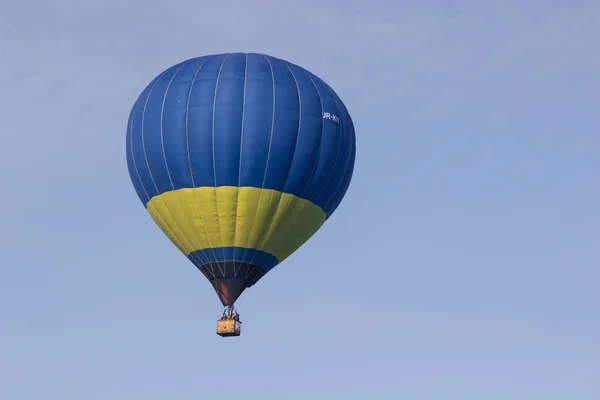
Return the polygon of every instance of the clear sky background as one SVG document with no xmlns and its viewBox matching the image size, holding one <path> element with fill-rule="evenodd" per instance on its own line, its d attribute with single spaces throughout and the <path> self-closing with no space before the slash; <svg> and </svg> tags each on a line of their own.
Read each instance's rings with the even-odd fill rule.
<svg viewBox="0 0 600 400">
<path fill-rule="evenodd" d="M 0 399 L 5 400 L 143 400 L 234 398 L 253 399 L 528 400 L 600 400 L 600 3 L 596 1 L 445 1 L 321 0 L 284 1 L 128 0 L 4 0 L 0 6 L 0 210 Z M 358 148 L 354 178 L 344 201 L 324 227 L 296 253 L 244 294 L 240 308 L 244 324 L 241 338 L 224 340 L 213 333 L 221 306 L 209 283 L 154 225 L 132 189 L 124 157 L 127 116 L 138 94 L 153 77 L 172 64 L 199 55 L 235 51 L 267 53 L 301 65 L 323 78 L 340 94 L 355 120 Z"/>
</svg>

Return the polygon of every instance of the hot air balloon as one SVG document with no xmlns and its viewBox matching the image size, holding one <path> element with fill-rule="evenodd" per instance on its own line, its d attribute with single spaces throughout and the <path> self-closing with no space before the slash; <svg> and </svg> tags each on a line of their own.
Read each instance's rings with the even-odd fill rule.
<svg viewBox="0 0 600 400">
<path fill-rule="evenodd" d="M 127 164 L 133 187 L 150 216 L 170 240 L 209 279 L 225 309 L 222 321 L 236 321 L 225 328 L 220 324 L 217 332 L 223 336 L 238 336 L 240 325 L 234 304 L 245 289 L 253 285 L 307 241 L 337 209 L 349 186 L 355 163 L 355 133 L 352 120 L 346 107 L 334 90 L 318 77 L 300 66 L 272 56 L 253 53 L 224 53 L 189 59 L 164 70 L 142 91 L 131 110 L 126 133 Z"/>
</svg>

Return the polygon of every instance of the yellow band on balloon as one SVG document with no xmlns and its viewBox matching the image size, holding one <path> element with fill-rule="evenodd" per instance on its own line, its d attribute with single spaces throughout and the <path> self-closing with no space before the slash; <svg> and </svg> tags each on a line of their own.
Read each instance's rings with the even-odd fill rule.
<svg viewBox="0 0 600 400">
<path fill-rule="evenodd" d="M 307 200 L 294 195 L 273 190 L 250 187 L 221 186 L 215 187 L 186 188 L 168 192 L 154 197 L 147 203 L 147 209 L 153 219 L 174 244 L 187 256 L 194 251 L 211 248 L 236 246 L 264 251 L 274 256 L 281 262 L 308 240 L 322 225 L 326 219 L 326 215 L 320 207 Z"/>
</svg>

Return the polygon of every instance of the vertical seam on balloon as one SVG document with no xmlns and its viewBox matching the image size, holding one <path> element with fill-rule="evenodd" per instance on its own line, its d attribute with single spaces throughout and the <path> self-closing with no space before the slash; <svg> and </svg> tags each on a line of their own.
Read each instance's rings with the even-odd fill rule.
<svg viewBox="0 0 600 400">
<path fill-rule="evenodd" d="M 130 145 L 132 156 L 132 158 L 136 172 L 141 183 L 142 187 L 148 198 L 148 202 L 146 205 L 150 202 L 151 198 L 146 189 L 141 178 L 137 164 L 135 160 L 135 154 L 133 148 L 133 129 L 130 136 Z M 158 82 L 164 75 L 167 71 L 164 71 L 157 77 L 150 89 L 144 103 L 146 104 L 150 96 L 152 91 Z M 176 237 L 172 229 L 165 223 L 164 228 L 167 234 L 174 238 Z M 157 208 L 154 207 L 158 216 L 164 221 L 164 219 Z M 142 146 L 143 144 L 143 116 L 142 118 Z M 149 174 L 151 172 L 148 170 Z M 157 224 L 159 223 L 155 221 Z M 132 123 L 132 129 L 133 125 Z"/>
<path fill-rule="evenodd" d="M 272 141 L 274 129 L 275 114 L 276 98 L 276 89 L 274 77 L 274 71 L 271 62 L 267 56 L 263 54 L 263 56 L 267 61 L 269 65 L 271 71 L 272 81 L 273 106 L 272 111 L 272 117 L 268 153 L 261 188 L 262 189 L 259 194 L 259 198 L 257 203 L 257 207 L 260 207 L 260 203 L 264 190 L 270 157 Z M 257 253 L 257 242 L 251 245 L 255 250 L 251 257 L 250 264 L 252 264 Z M 250 232 L 250 236 L 251 236 L 255 226 L 253 219 L 253 223 Z M 245 277 L 247 280 L 248 271 Z M 245 257 L 245 251 L 243 256 Z"/>
<path fill-rule="evenodd" d="M 308 179 L 305 184 L 304 187 L 300 193 L 300 198 L 305 198 L 304 193 L 311 182 L 319 160 L 322 148 L 323 138 L 324 133 L 325 125 L 323 118 L 324 107 L 322 98 L 319 89 L 308 72 L 305 71 L 305 74 L 309 79 L 315 88 L 317 92 L 320 101 L 321 111 L 321 122 L 322 126 L 319 144 L 319 148 Z"/>
<path fill-rule="evenodd" d="M 296 156 L 296 152 L 298 145 L 301 125 L 302 119 L 302 106 L 301 102 L 302 100 L 299 86 L 296 78 L 292 70 L 287 62 L 283 61 L 283 63 L 286 67 L 294 80 L 296 86 L 298 99 L 299 111 L 299 119 L 297 127 L 295 146 L 288 170 L 288 172 L 282 188 L 281 194 L 279 198 L 278 203 L 275 209 L 275 216 L 279 210 L 283 197 L 284 199 L 285 188 L 290 177 L 293 164 Z M 268 231 L 259 247 L 262 248 L 266 248 L 264 247 L 270 237 L 269 234 L 272 228 L 278 228 L 272 226 L 273 224 L 274 214 L 271 218 Z M 291 196 L 287 196 L 287 204 L 283 208 L 281 212 L 285 213 L 289 207 L 292 201 L 293 197 Z M 291 221 L 286 221 L 287 223 L 291 223 Z"/>
<path fill-rule="evenodd" d="M 196 194 L 195 180 L 191 163 L 191 156 L 189 148 L 189 106 L 190 106 L 192 90 L 198 74 L 206 62 L 207 62 L 214 57 L 207 57 L 200 65 L 193 76 L 188 93 L 188 97 L 186 105 L 186 126 L 185 130 L 186 134 L 186 148 L 191 181 L 192 181 L 192 190 L 196 204 L 198 213 L 203 231 L 208 245 L 215 260 L 217 259 L 211 244 L 204 224 L 204 220 L 202 216 L 197 193 Z M 209 255 L 205 254 L 205 249 L 201 249 L 203 255 L 208 258 L 208 264 L 210 267 L 215 280 L 216 276 L 212 262 Z"/>
<path fill-rule="evenodd" d="M 331 206 L 333 201 L 338 197 L 339 192 L 343 190 L 344 183 L 349 169 L 352 161 L 352 143 L 354 135 L 354 130 L 353 125 L 348 112 L 343 102 L 334 99 L 337 104 L 338 102 L 338 110 L 341 105 L 341 112 L 346 115 L 349 121 L 349 124 L 346 128 L 348 129 L 347 144 L 349 144 L 351 148 L 351 151 L 344 169 L 339 182 L 334 190 L 334 195 L 322 206 L 327 216 L 327 210 Z M 342 129 L 344 126 L 342 123 Z M 343 121 L 343 119 L 340 120 Z"/>
<path fill-rule="evenodd" d="M 244 84 L 243 95 L 242 114 L 241 124 L 240 145 L 240 155 L 239 159 L 238 178 L 238 187 L 241 186 L 241 181 L 242 159 L 243 142 L 245 109 L 246 95 L 247 74 L 248 66 L 248 56 L 246 53 L 246 59 L 244 75 Z"/>
<path fill-rule="evenodd" d="M 240 144 L 240 153 L 238 169 L 238 187 L 236 190 L 236 214 L 234 228 L 233 258 L 234 272 L 234 276 L 238 276 L 237 275 L 236 267 L 235 254 L 236 250 L 237 228 L 237 220 L 239 213 L 239 201 L 241 181 L 242 159 L 243 142 L 245 109 L 246 99 L 247 72 L 248 70 L 248 54 L 245 54 L 244 84 L 243 92 L 242 107 L 241 121 Z M 242 262 L 240 260 L 239 265 L 240 270 L 241 268 Z"/>
<path fill-rule="evenodd" d="M 137 168 L 137 166 L 134 155 L 133 146 L 133 138 L 132 140 L 133 132 L 133 127 L 135 119 L 133 114 L 132 112 L 129 132 L 130 132 L 129 136 L 129 140 L 130 144 L 129 145 L 130 149 L 129 149 L 131 154 L 133 166 L 136 173 L 136 175 L 140 183 L 140 185 L 146 196 L 147 201 L 144 201 L 144 202 L 145 207 L 150 200 L 150 196 L 149 196 L 141 179 L 141 177 Z"/>
<path fill-rule="evenodd" d="M 273 99 L 272 117 L 269 144 L 268 153 L 263 177 L 263 181 L 260 189 L 264 189 L 270 158 L 271 149 L 274 130 L 275 112 L 275 108 L 276 104 L 275 99 L 276 90 L 275 88 L 274 73 L 273 68 L 271 62 L 267 56 L 264 56 L 267 60 L 269 64 L 271 72 L 272 77 Z"/>
<path fill-rule="evenodd" d="M 222 69 L 226 61 L 230 54 L 227 54 L 224 58 L 219 69 L 216 80 L 213 102 L 212 119 L 212 146 L 214 182 L 215 197 L 217 210 L 217 220 L 219 228 L 219 233 L 221 237 L 221 241 L 223 245 L 225 244 L 223 238 L 223 234 L 220 223 L 220 218 L 219 203 L 217 186 L 216 171 L 215 148 L 215 122 L 216 102 L 220 77 Z M 224 246 L 221 247 L 224 260 L 225 258 L 225 253 Z M 225 262 L 223 263 L 224 270 L 226 270 Z"/>
<path fill-rule="evenodd" d="M 190 86 L 186 107 L 186 121 L 185 125 L 186 141 L 186 146 L 190 176 L 192 183 L 192 188 L 201 224 L 207 243 L 216 262 L 217 258 L 209 239 L 201 212 L 198 196 L 196 192 L 195 180 L 191 160 L 189 145 L 189 110 L 193 88 L 198 75 L 204 65 L 215 56 L 212 56 L 205 59 L 200 65 L 195 73 Z M 216 276 L 214 269 L 214 267 L 209 257 L 209 264 L 215 280 Z"/>
<path fill-rule="evenodd" d="M 339 120 L 340 130 L 339 135 L 338 148 L 335 161 L 332 168 L 329 176 L 325 182 L 319 194 L 316 198 L 314 203 L 316 204 L 324 192 L 328 185 L 335 172 L 335 169 L 337 165 L 341 151 L 342 146 L 344 129 L 343 124 L 343 120 L 341 117 Z M 329 95 L 335 104 L 337 109 L 338 115 L 340 112 L 338 103 L 334 95 L 330 91 Z"/>
<path fill-rule="evenodd" d="M 336 208 L 335 199 L 339 203 L 343 197 L 342 191 L 343 192 L 345 191 L 346 179 L 350 171 L 350 167 L 352 162 L 352 148 L 349 157 L 347 163 L 345 167 L 339 183 L 334 191 L 335 195 L 331 197 L 331 199 L 324 205 L 324 209 L 328 218 L 331 215 L 330 208 Z"/>
<path fill-rule="evenodd" d="M 328 219 L 330 217 L 340 204 L 344 196 L 350 185 L 354 166 L 353 164 L 355 159 L 356 149 L 355 145 L 353 144 L 350 158 L 346 172 L 343 179 L 345 183 L 341 186 L 340 191 L 341 191 L 341 195 L 337 203 L 331 206 L 331 210 L 326 214 Z"/>
<path fill-rule="evenodd" d="M 151 196 L 149 195 L 141 178 L 135 157 L 133 142 L 133 121 L 135 120 L 132 116 L 132 123 L 130 127 L 131 128 L 130 141 L 130 147 L 133 164 L 137 175 L 140 181 L 142 187 L 148 199 L 145 205 L 151 200 Z M 166 72 L 165 70 L 155 79 L 152 86 L 147 95 L 145 102 L 146 102 L 150 95 L 153 88 Z M 141 101 L 141 95 L 139 100 L 137 101 Z M 138 105 L 135 103 L 134 107 Z M 132 111 L 132 115 L 134 114 Z"/>
<path fill-rule="evenodd" d="M 163 128 L 163 120 L 164 108 L 168 91 L 171 85 L 176 76 L 183 67 L 194 60 L 189 60 L 179 68 L 173 76 L 170 81 L 165 92 L 163 99 L 163 103 L 161 107 L 161 146 L 169 179 L 171 184 L 172 189 L 174 190 L 174 186 L 171 175 L 169 169 L 165 151 L 164 147 Z M 194 248 L 190 254 L 198 263 L 198 268 L 206 262 Z M 187 223 L 193 236 L 197 241 L 197 237 L 193 228 L 190 221 L 186 219 L 186 223 Z M 184 208 L 178 195 L 177 200 L 181 210 L 184 211 Z"/>
<path fill-rule="evenodd" d="M 144 107 L 142 113 L 142 122 L 141 120 L 142 128 L 141 127 L 142 135 L 142 147 L 149 175 L 156 190 L 158 199 L 162 202 L 169 216 L 173 219 L 173 217 L 164 200 L 160 193 L 156 183 L 153 176 L 149 163 L 146 151 L 144 137 L 144 129 L 145 115 L 149 98 L 159 80 L 157 80 L 155 84 L 150 91 L 148 96 L 144 104 Z M 182 237 L 187 243 L 189 251 L 188 254 L 192 253 L 192 246 L 188 239 L 181 228 L 175 224 L 181 234 Z M 160 216 L 160 212 L 156 206 L 155 208 Z M 161 214 L 161 218 L 165 219 Z"/>
<path fill-rule="evenodd" d="M 189 60 L 180 65 L 169 81 L 165 90 L 161 106 L 160 121 L 160 127 L 161 149 L 167 173 L 172 190 L 175 190 L 166 156 L 164 145 L 163 127 L 164 117 L 164 109 L 169 90 L 172 83 L 180 71 L 193 60 Z M 194 252 L 195 248 L 191 248 L 188 257 L 190 257 L 201 265 L 205 262 L 200 257 L 200 256 Z M 186 217 L 185 222 L 194 238 L 197 240 L 197 237 L 193 228 L 190 222 Z M 183 205 L 179 196 L 176 196 L 177 202 L 182 213 L 185 213 Z M 163 201 L 164 206 L 169 212 L 172 215 L 167 204 Z M 182 233 L 188 242 L 192 243 L 182 230 Z"/>
<path fill-rule="evenodd" d="M 296 151 L 298 147 L 302 117 L 302 113 L 301 94 L 299 86 L 296 78 L 292 70 L 289 66 L 287 62 L 284 62 L 284 64 L 290 72 L 291 75 L 294 80 L 296 86 L 298 98 L 299 108 L 299 119 L 297 129 L 295 145 L 292 158 L 284 184 L 282 190 L 284 192 L 290 176 L 291 174 L 292 166 L 296 156 Z"/>
<path fill-rule="evenodd" d="M 287 62 L 284 63 L 290 72 L 295 82 L 297 90 L 299 103 L 299 120 L 296 140 L 296 144 L 294 150 L 294 154 L 292 158 L 292 162 L 290 164 L 290 168 L 288 171 L 288 176 L 286 177 L 286 181 L 284 185 L 284 190 L 288 180 L 291 172 L 291 167 L 295 158 L 297 147 L 299 140 L 299 135 L 301 126 L 302 106 L 301 102 L 302 100 L 301 96 L 301 92 L 295 75 Z M 297 213 L 294 218 L 290 220 L 286 218 L 286 226 L 278 233 L 285 237 L 284 231 L 286 232 L 293 227 L 293 223 L 301 213 Z M 292 201 L 294 201 L 297 197 L 294 195 L 290 195 L 288 198 L 288 203 L 286 207 L 286 212 Z M 282 260 L 276 259 L 278 260 L 277 264 L 279 264 Z M 294 251 L 298 249 L 296 248 Z"/>
</svg>

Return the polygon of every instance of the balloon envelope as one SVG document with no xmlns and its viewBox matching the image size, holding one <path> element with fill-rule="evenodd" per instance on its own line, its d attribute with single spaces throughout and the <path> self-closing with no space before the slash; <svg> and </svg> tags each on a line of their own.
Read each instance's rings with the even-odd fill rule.
<svg viewBox="0 0 600 400">
<path fill-rule="evenodd" d="M 292 63 L 263 54 L 227 53 L 194 58 L 170 67 L 155 78 L 142 92 L 131 110 L 127 132 L 127 161 L 130 177 L 138 196 L 155 222 L 166 235 L 211 282 L 224 306 L 232 306 L 241 293 L 290 255 L 315 233 L 340 204 L 350 184 L 355 161 L 355 135 L 352 120 L 345 106 L 333 89 L 312 73 Z"/>
</svg>

